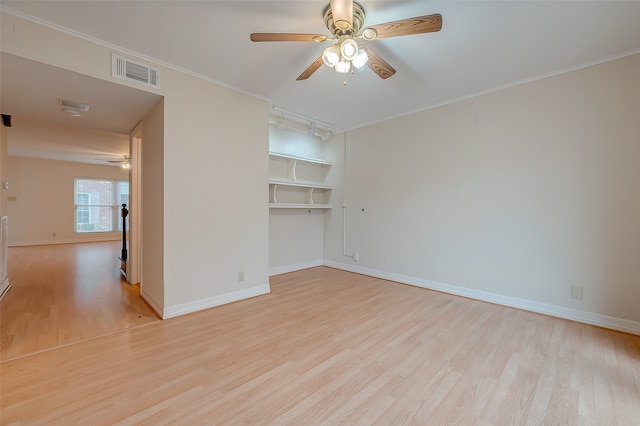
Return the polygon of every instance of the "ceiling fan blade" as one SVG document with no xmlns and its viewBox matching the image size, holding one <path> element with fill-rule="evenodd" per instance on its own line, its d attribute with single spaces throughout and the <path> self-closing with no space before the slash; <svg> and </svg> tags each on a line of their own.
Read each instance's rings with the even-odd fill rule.
<svg viewBox="0 0 640 426">
<path fill-rule="evenodd" d="M 277 42 L 288 41 L 311 42 L 324 42 L 329 38 L 325 35 L 315 34 L 289 33 L 252 33 L 250 36 L 251 41 L 256 42 Z"/>
<path fill-rule="evenodd" d="M 362 32 L 366 37 L 366 31 L 373 30 L 378 34 L 371 39 L 379 39 L 399 36 L 419 34 L 440 31 L 442 27 L 442 16 L 439 14 L 431 14 L 433 15 L 428 15 L 400 20 L 376 25 L 365 28 Z"/>
<path fill-rule="evenodd" d="M 367 53 L 369 57 L 367 64 L 371 70 L 373 70 L 377 75 L 383 79 L 387 79 L 396 73 L 395 69 L 383 59 L 371 50 L 372 49 L 367 48 Z"/>
<path fill-rule="evenodd" d="M 312 63 L 296 80 L 299 81 L 304 80 L 308 78 L 323 65 L 323 60 L 321 55 L 317 60 Z"/>
</svg>

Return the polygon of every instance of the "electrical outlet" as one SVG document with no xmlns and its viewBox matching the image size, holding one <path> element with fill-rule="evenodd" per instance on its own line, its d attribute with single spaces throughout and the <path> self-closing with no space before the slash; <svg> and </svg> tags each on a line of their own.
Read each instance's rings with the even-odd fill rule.
<svg viewBox="0 0 640 426">
<path fill-rule="evenodd" d="M 237 277 L 238 275 L 238 282 L 243 282 L 245 278 L 244 271 L 239 271 Z"/>
<path fill-rule="evenodd" d="M 572 285 L 571 288 L 571 297 L 572 299 L 583 300 L 583 287 L 581 286 Z"/>
<path fill-rule="evenodd" d="M 359 261 L 359 253 L 355 252 L 353 254 L 353 260 L 355 261 Z"/>
</svg>

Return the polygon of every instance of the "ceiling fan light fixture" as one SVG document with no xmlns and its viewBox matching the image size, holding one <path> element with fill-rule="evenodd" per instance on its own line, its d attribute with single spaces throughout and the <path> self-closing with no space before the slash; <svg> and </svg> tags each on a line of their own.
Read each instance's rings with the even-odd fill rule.
<svg viewBox="0 0 640 426">
<path fill-rule="evenodd" d="M 360 47 L 356 56 L 351 62 L 353 66 L 357 69 L 361 68 L 368 62 L 369 58 L 367 53 L 365 49 Z"/>
<path fill-rule="evenodd" d="M 439 13 L 403 19 L 365 27 L 365 11 L 359 3 L 353 0 L 330 0 L 323 12 L 324 22 L 331 36 L 317 34 L 295 33 L 252 33 L 250 39 L 254 42 L 270 41 L 274 42 L 287 41 L 320 42 L 336 40 L 336 44 L 325 49 L 322 56 L 318 58 L 297 77 L 297 81 L 306 80 L 324 64 L 340 73 L 349 73 L 368 64 L 372 71 L 384 80 L 397 73 L 395 69 L 373 51 L 359 47 L 355 40 L 359 38 L 368 41 L 394 37 L 428 33 L 441 31 L 442 25 L 442 17 Z"/>
<path fill-rule="evenodd" d="M 337 45 L 333 45 L 326 48 L 323 53 L 322 58 L 324 63 L 328 66 L 334 68 L 340 60 L 340 50 Z"/>
<path fill-rule="evenodd" d="M 335 71 L 339 73 L 346 73 L 350 72 L 351 68 L 351 61 L 344 59 L 346 58 L 341 58 L 341 59 L 335 66 Z"/>
<path fill-rule="evenodd" d="M 349 61 L 355 59 L 358 54 L 358 46 L 355 40 L 351 39 L 346 39 L 341 43 L 340 48 L 340 52 L 345 59 Z"/>
</svg>

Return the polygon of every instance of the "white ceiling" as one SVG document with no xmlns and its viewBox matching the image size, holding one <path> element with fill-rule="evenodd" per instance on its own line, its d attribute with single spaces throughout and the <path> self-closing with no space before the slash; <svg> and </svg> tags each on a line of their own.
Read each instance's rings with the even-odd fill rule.
<svg viewBox="0 0 640 426">
<path fill-rule="evenodd" d="M 109 164 L 107 160 L 122 160 L 129 150 L 129 133 L 148 111 L 159 102 L 161 96 L 79 74 L 2 52 L 0 58 L 1 76 L 0 95 L 2 112 L 12 116 L 12 126 L 9 130 L 9 152 L 10 156 L 31 157 L 102 164 Z M 80 117 L 73 117 L 63 112 L 58 105 L 59 98 L 89 105 L 89 110 Z"/>
<path fill-rule="evenodd" d="M 296 81 L 296 77 L 319 56 L 326 44 L 292 42 L 270 43 L 251 43 L 248 35 L 253 32 L 296 32 L 328 34 L 321 15 L 328 1 L 54 1 L 5 1 L 2 6 L 8 11 L 37 18 L 156 60 L 165 65 L 172 65 L 201 75 L 225 85 L 268 100 L 272 105 L 348 129 L 387 119 L 517 83 L 640 51 L 640 1 L 634 1 L 443 1 L 360 1 L 366 12 L 366 26 L 416 16 L 439 13 L 444 17 L 441 32 L 379 40 L 365 43 L 397 69 L 397 74 L 384 81 L 366 67 L 352 75 L 343 76 L 323 66 L 306 81 Z"/>
</svg>

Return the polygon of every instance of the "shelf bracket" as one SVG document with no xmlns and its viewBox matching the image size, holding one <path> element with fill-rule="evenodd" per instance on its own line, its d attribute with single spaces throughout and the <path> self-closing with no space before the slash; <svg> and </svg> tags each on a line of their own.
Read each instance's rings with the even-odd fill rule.
<svg viewBox="0 0 640 426">
<path fill-rule="evenodd" d="M 314 204 L 313 197 L 313 193 L 314 189 L 312 186 L 311 188 L 307 188 L 307 204 L 313 205 Z"/>
</svg>

